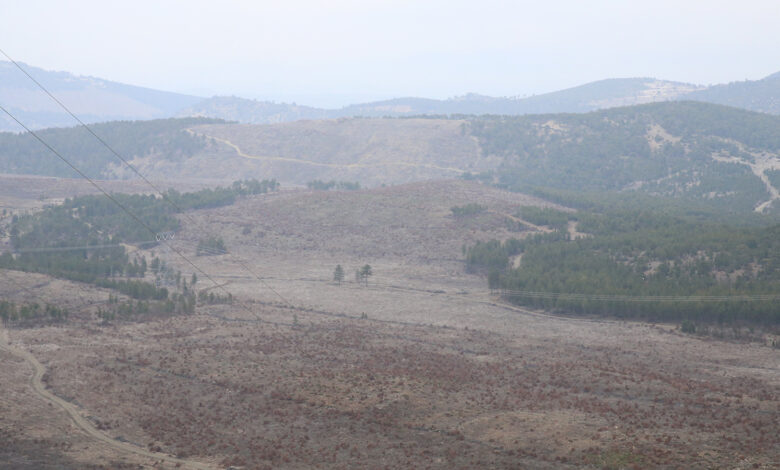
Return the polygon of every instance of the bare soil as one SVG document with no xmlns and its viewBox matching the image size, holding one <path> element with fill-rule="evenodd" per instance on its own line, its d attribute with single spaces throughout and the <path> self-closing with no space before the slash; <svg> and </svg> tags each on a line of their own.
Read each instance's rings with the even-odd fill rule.
<svg viewBox="0 0 780 470">
<path fill-rule="evenodd" d="M 569 318 L 504 305 L 487 293 L 483 277 L 464 273 L 460 246 L 475 240 L 525 235 L 534 229 L 507 223 L 506 216 L 520 206 L 546 202 L 469 183 L 442 181 L 355 192 L 290 192 L 246 198 L 229 208 L 193 212 L 175 241 L 181 249 L 238 299 L 231 305 L 199 306 L 196 315 L 103 324 L 85 314 L 66 324 L 10 331 L 11 344 L 31 352 L 47 368 L 46 385 L 56 394 L 77 404 L 105 432 L 150 450 L 243 468 L 776 468 L 780 460 L 780 351 L 759 344 L 708 340 L 680 334 L 674 326 Z M 20 443 L 34 438 L 35 423 L 63 418 L 30 399 L 24 369 L 13 358 L 1 357 L 4 388 L 16 390 L 16 395 L 5 394 L 0 430 L 17 430 Z M 11 273 L 45 296 L 73 303 L 74 283 L 46 282 L 42 276 Z M 229 255 L 194 257 L 195 243 L 209 233 L 220 233 L 230 251 Z M 337 262 L 349 273 L 366 262 L 375 270 L 366 287 L 349 279 L 340 285 L 331 280 Z M 473 202 L 487 205 L 488 211 L 463 219 L 453 217 L 449 207 Z M 78 432 L 60 427 L 51 434 L 68 442 L 86 442 Z M 68 455 L 92 462 L 111 454 L 75 449 Z M 16 402 L 31 408 L 25 415 L 14 411 Z M 196 288 L 212 286 L 202 276 Z M 189 276 L 185 263 L 170 259 Z M 99 298 L 106 292 L 79 292 Z"/>
</svg>

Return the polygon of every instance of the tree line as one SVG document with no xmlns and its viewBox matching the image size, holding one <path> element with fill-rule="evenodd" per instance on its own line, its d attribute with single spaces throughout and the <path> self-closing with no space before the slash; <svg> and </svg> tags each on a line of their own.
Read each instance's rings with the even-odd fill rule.
<svg viewBox="0 0 780 470">
<path fill-rule="evenodd" d="M 627 107 L 580 114 L 557 114 L 522 116 L 492 116 L 468 117 L 467 130 L 477 138 L 484 153 L 503 158 L 499 168 L 481 175 L 465 174 L 464 178 L 480 180 L 509 189 L 526 191 L 534 186 L 585 191 L 620 191 L 629 188 L 642 193 L 684 198 L 734 210 L 752 210 L 756 204 L 769 198 L 766 188 L 747 166 L 713 160 L 713 155 L 736 157 L 750 162 L 755 160 L 754 153 L 766 152 L 772 154 L 780 153 L 780 117 L 704 103 L 676 102 Z M 657 133 L 661 129 L 672 137 Z"/>
<path fill-rule="evenodd" d="M 119 121 L 91 124 L 91 128 L 106 141 L 120 154 L 128 158 L 157 154 L 169 160 L 181 160 L 189 158 L 206 147 L 207 139 L 185 131 L 192 126 L 225 122 L 217 119 L 201 118 L 182 118 L 141 121 Z M 32 174 L 63 177 L 80 177 L 71 168 L 59 161 L 53 161 L 50 151 L 28 133 L 21 134 L 2 132 L 0 136 L 0 172 Z M 97 139 L 92 138 L 82 127 L 56 128 L 35 131 L 39 135 L 90 177 L 95 178 L 104 177 L 106 170 L 117 161 Z"/>
<path fill-rule="evenodd" d="M 0 301 L 0 319 L 6 324 L 17 326 L 26 326 L 34 324 L 47 323 L 55 323 L 67 320 L 70 314 L 68 310 L 51 304 L 41 305 L 37 303 L 25 303 L 17 305 L 16 303 L 8 301 Z"/>
<path fill-rule="evenodd" d="M 698 214 L 684 216 L 646 207 L 642 210 L 608 210 L 604 212 L 580 211 L 575 214 L 540 213 L 529 218 L 556 228 L 554 232 L 517 239 L 482 241 L 463 249 L 468 270 L 487 274 L 489 287 L 503 292 L 508 300 L 519 304 L 580 314 L 592 314 L 660 321 L 680 321 L 780 325 L 780 310 L 772 300 L 730 301 L 652 301 L 652 297 L 675 296 L 747 296 L 776 295 L 780 290 L 780 225 L 741 227 L 702 220 Z M 563 228 L 563 218 L 577 222 L 579 231 L 589 233 L 590 237 L 573 240 Z M 609 300 L 610 296 L 644 297 L 647 302 Z M 521 254 L 519 267 L 515 268 L 510 261 Z"/>
<path fill-rule="evenodd" d="M 312 190 L 325 191 L 333 189 L 342 190 L 357 190 L 361 189 L 359 182 L 339 181 L 331 180 L 327 182 L 320 180 L 314 180 L 307 183 L 307 188 Z"/>
<path fill-rule="evenodd" d="M 114 290 L 135 300 L 135 304 L 121 307 L 122 312 L 170 311 L 189 311 L 195 300 L 180 295 L 189 295 L 186 280 L 166 266 L 164 261 L 154 257 L 149 263 L 144 255 L 131 255 L 125 246 L 136 244 L 153 247 L 159 243 L 149 229 L 157 233 L 176 230 L 181 226 L 176 216 L 180 211 L 221 206 L 234 203 L 236 197 L 278 190 L 279 184 L 274 180 L 246 180 L 236 182 L 230 186 L 185 193 L 169 190 L 161 197 L 139 194 L 112 194 L 114 198 L 144 223 L 139 223 L 106 197 L 93 195 L 70 198 L 59 205 L 46 207 L 37 213 L 12 216 L 9 232 L 12 250 L 0 254 L 0 268 L 42 273 L 69 280 L 87 283 Z M 224 243 L 217 239 L 199 248 L 212 253 L 216 250 L 224 251 Z M 150 270 L 160 282 L 151 283 L 144 279 Z M 168 289 L 169 284 L 181 290 L 180 294 Z M 152 309 L 149 302 L 161 304 Z"/>
</svg>

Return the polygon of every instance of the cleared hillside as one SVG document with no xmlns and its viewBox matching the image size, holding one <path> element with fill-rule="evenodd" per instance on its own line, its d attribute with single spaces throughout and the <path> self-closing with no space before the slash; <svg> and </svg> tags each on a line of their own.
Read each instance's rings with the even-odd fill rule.
<svg viewBox="0 0 780 470">
<path fill-rule="evenodd" d="M 287 257 L 309 257 L 309 252 L 328 253 L 333 256 L 342 255 L 347 259 L 383 259 L 443 262 L 452 268 L 461 266 L 462 244 L 493 237 L 506 238 L 532 228 L 512 222 L 510 218 L 521 206 L 562 207 L 535 197 L 465 181 L 445 180 L 413 183 L 365 191 L 294 191 L 243 200 L 230 207 L 206 210 L 196 216 L 215 226 L 222 226 L 227 245 L 253 251 L 258 247 L 267 254 L 283 254 Z M 477 214 L 455 218 L 451 207 L 478 203 L 485 209 Z M 185 232 L 181 236 L 184 241 L 190 236 L 194 242 L 199 234 Z M 242 233 L 247 226 L 254 230 L 250 233 Z M 247 216 L 256 222 L 249 224 Z"/>
<path fill-rule="evenodd" d="M 356 181 L 365 187 L 451 177 L 475 178 L 525 192 L 531 187 L 546 187 L 574 191 L 629 191 L 695 200 L 731 210 L 770 212 L 777 209 L 775 202 L 780 196 L 776 182 L 780 163 L 780 117 L 706 103 L 669 101 L 580 114 L 462 117 L 458 119 L 425 118 L 316 120 L 266 125 L 227 124 L 192 118 L 137 122 L 118 122 L 95 125 L 94 130 L 149 177 L 235 180 L 247 178 L 276 179 L 283 184 L 303 185 L 314 180 Z M 81 128 L 41 130 L 41 136 L 93 178 L 134 178 L 134 174 Z M 53 176 L 73 176 L 71 172 L 30 135 L 0 134 L 0 172 L 29 173 Z"/>
<path fill-rule="evenodd" d="M 208 138 L 220 147 L 220 152 L 231 157 L 233 162 L 236 156 L 246 165 L 250 164 L 256 171 L 266 175 L 274 175 L 280 180 L 302 184 L 314 179 L 332 179 L 358 181 L 365 185 L 377 185 L 445 177 L 455 177 L 466 171 L 482 171 L 494 167 L 499 161 L 482 158 L 477 143 L 465 130 L 465 122 L 456 120 L 400 119 L 343 119 L 339 120 L 309 121 L 263 126 L 239 125 L 217 125 L 199 126 L 192 129 L 193 134 Z"/>
<path fill-rule="evenodd" d="M 778 380 L 775 349 L 757 342 L 714 341 L 683 334 L 673 326 L 560 317 L 507 305 L 488 293 L 483 278 L 465 272 L 459 243 L 536 233 L 530 229 L 511 233 L 515 220 L 499 214 L 550 203 L 473 182 L 448 181 L 344 192 L 283 191 L 237 198 L 235 205 L 190 211 L 172 243 L 233 295 L 232 301 L 211 301 L 200 295 L 192 313 L 127 312 L 126 296 L 101 289 L 40 274 L 1 270 L 0 295 L 20 305 L 32 300 L 64 303 L 72 312 L 66 321 L 0 329 L 0 347 L 17 354 L 0 353 L 0 406 L 2 410 L 0 455 L 28 462 L 12 468 L 90 468 L 82 462 L 99 462 L 109 468 L 204 468 L 360 468 L 370 461 L 391 469 L 558 468 L 599 468 L 738 467 L 745 462 L 769 469 L 779 456 L 775 438 Z M 93 433 L 87 435 L 73 428 L 58 406 L 49 406 L 33 393 L 42 381 L 50 393 L 63 398 Z M 193 242 L 203 237 L 205 228 L 223 236 L 230 253 L 196 256 Z M 368 283 L 331 281 L 337 262 L 348 272 L 369 262 L 374 273 Z M 220 292 L 201 275 L 187 286 L 201 292 Z M 484 211 L 457 216 L 451 208 L 471 203 L 485 205 Z M 40 364 L 31 382 L 32 370 L 18 360 L 22 353 Z M 167 259 L 178 268 L 192 267 L 173 255 Z M 264 279 L 260 282 L 239 265 L 239 260 Z M 103 225 L 86 212 L 93 231 Z M 35 290 L 37 300 L 14 284 Z M 117 454 L 118 448 L 133 449 L 135 454 Z M 188 461 L 179 467 L 168 455 Z M 151 256 L 150 248 L 135 253 Z"/>
</svg>

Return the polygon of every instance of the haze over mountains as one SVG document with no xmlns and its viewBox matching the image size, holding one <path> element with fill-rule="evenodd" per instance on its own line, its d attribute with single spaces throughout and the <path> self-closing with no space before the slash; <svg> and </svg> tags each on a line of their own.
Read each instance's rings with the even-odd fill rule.
<svg viewBox="0 0 780 470">
<path fill-rule="evenodd" d="M 350 105 L 339 109 L 324 109 L 297 104 L 279 103 L 221 96 L 206 98 L 138 87 L 91 77 L 79 77 L 66 72 L 53 72 L 22 64 L 25 69 L 67 105 L 87 123 L 114 120 L 143 120 L 172 117 L 209 117 L 250 124 L 282 123 L 305 119 L 328 119 L 359 116 L 368 117 L 468 114 L 493 114 L 516 115 L 552 113 L 578 113 L 613 107 L 674 100 L 694 100 L 728 105 L 771 114 L 780 114 L 780 72 L 760 80 L 737 82 L 707 87 L 652 78 L 622 78 L 601 80 L 565 90 L 527 97 L 492 97 L 472 93 L 444 100 L 410 97 Z M 0 62 L 0 100 L 24 122 L 32 128 L 72 126 L 75 122 L 46 96 L 26 77 L 9 62 Z M 3 115 L 0 119 L 0 131 L 20 131 L 19 126 Z"/>
<path fill-rule="evenodd" d="M 153 177 L 233 180 L 248 177 L 279 179 L 284 184 L 304 185 L 314 180 L 356 181 L 367 187 L 441 178 L 472 177 L 521 191 L 537 186 L 577 191 L 636 191 L 652 195 L 693 199 L 734 211 L 776 212 L 780 191 L 780 72 L 761 80 L 706 87 L 649 78 L 608 79 L 565 90 L 526 98 L 498 98 L 472 94 L 445 100 L 406 98 L 351 105 L 336 110 L 227 97 L 203 98 L 159 91 L 23 66 L 86 122 L 113 121 L 94 125 L 95 130 L 145 174 Z M 72 126 L 75 122 L 10 63 L 1 64 L 0 100 L 31 127 Z M 81 128 L 52 129 L 40 134 L 94 178 L 117 179 L 134 177 Z M 29 135 L 0 134 L 0 172 L 73 177 L 71 170 L 51 162 L 51 155 Z M 16 123 L 5 120 L 4 128 L 18 130 Z M 722 102 L 728 106 L 693 101 Z"/>
<path fill-rule="evenodd" d="M 53 72 L 22 64 L 20 65 L 86 123 L 116 120 L 143 120 L 169 117 L 184 108 L 202 100 L 202 98 L 118 83 L 97 78 L 76 76 L 67 72 Z M 0 61 L 0 101 L 26 125 L 33 129 L 73 126 L 76 122 L 68 115 L 34 83 L 10 62 Z M 4 113 L 0 117 L 0 130 L 17 132 L 22 129 Z"/>
</svg>

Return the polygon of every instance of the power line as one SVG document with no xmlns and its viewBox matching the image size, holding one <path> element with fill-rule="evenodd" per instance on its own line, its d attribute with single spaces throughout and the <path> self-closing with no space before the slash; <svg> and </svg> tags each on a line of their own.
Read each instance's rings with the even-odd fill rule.
<svg viewBox="0 0 780 470">
<path fill-rule="evenodd" d="M 167 202 L 197 226 L 197 222 L 172 200 L 161 190 L 150 181 L 106 142 L 106 141 L 99 136 L 85 123 L 47 89 L 15 61 L 4 51 L 0 48 L 1 53 L 45 93 L 71 116 L 127 167 L 157 192 Z M 252 275 L 287 304 L 291 306 L 291 303 L 272 287 L 266 283 L 252 270 L 241 260 L 237 259 L 240 266 Z M 11 116 L 15 120 L 19 122 L 15 117 Z M 83 177 L 83 173 L 79 172 Z M 11 114 L 6 111 L 7 114 Z"/>
<path fill-rule="evenodd" d="M 36 133 L 30 129 L 20 121 L 11 113 L 0 104 L 0 109 L 8 115 L 31 135 L 86 180 L 113 202 L 142 226 L 148 230 L 152 235 L 156 235 L 156 232 L 126 207 L 94 181 L 90 178 L 52 147 Z M 169 241 L 165 240 L 164 243 L 198 272 L 204 276 L 216 286 L 228 294 L 233 295 L 213 279 L 209 274 L 204 271 L 177 249 L 175 247 L 171 247 Z M 255 315 L 249 308 L 244 306 L 246 310 Z"/>
<path fill-rule="evenodd" d="M 711 302 L 734 301 L 767 301 L 780 299 L 780 295 L 767 294 L 723 296 L 639 296 L 565 293 L 523 291 L 502 291 L 502 297 L 520 297 L 550 299 L 615 301 L 630 302 Z M 117 158 L 160 195 L 163 199 L 197 226 L 197 221 L 192 217 L 140 172 L 48 90 L 4 51 L 0 49 L 1 53 L 17 68 L 72 117 Z M 108 193 L 61 155 L 35 133 L 4 108 L 0 106 L 3 111 L 81 176 L 86 179 L 102 193 L 153 234 L 153 230 Z M 241 258 L 231 254 L 207 248 L 200 249 L 207 254 L 229 254 L 242 267 L 286 303 L 291 306 L 290 302 L 246 265 Z M 217 286 L 217 282 L 164 239 L 165 244 L 190 265 Z M 446 227 L 400 226 L 395 228 L 420 228 L 428 230 L 446 230 Z M 335 224 L 326 227 L 330 228 L 343 227 L 371 227 L 366 225 Z M 27 252 L 57 251 L 58 247 L 47 249 L 27 250 Z M 73 249 L 95 249 L 101 246 L 73 247 Z M 63 251 L 70 248 L 59 248 Z"/>
</svg>

